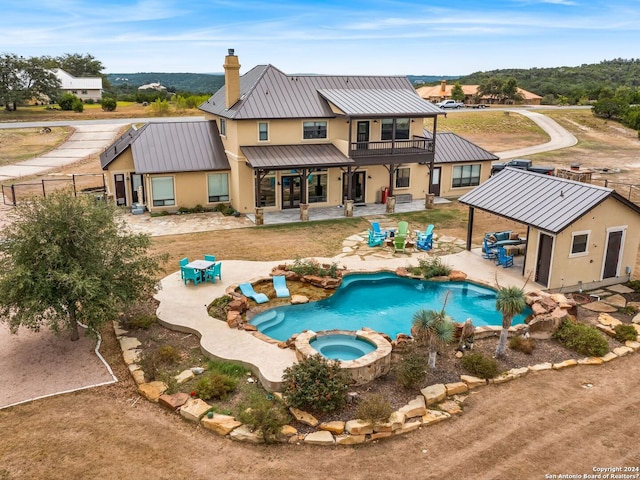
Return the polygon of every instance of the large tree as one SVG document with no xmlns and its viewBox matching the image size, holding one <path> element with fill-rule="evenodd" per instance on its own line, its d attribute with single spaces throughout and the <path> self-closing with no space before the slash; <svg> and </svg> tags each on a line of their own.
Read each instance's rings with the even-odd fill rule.
<svg viewBox="0 0 640 480">
<path fill-rule="evenodd" d="M 0 249 L 0 321 L 8 324 L 12 333 L 16 333 L 21 325 L 37 332 L 44 325 L 56 331 L 66 329 L 70 331 L 72 341 L 79 338 L 78 327 L 79 321 L 88 326 L 88 333 L 94 333 L 107 321 L 115 319 L 120 311 L 151 294 L 158 285 L 156 275 L 165 256 L 147 254 L 151 239 L 147 235 L 129 233 L 115 206 L 109 203 L 95 200 L 93 196 L 74 197 L 70 192 L 58 192 L 22 203 L 15 207 L 15 219 L 4 229 Z"/>
<path fill-rule="evenodd" d="M 34 57 L 25 59 L 14 54 L 2 54 L 0 58 L 0 104 L 4 105 L 6 110 L 16 110 L 18 104 L 32 99 L 55 98 L 60 87 L 60 83 L 55 75 L 46 65 L 46 61 L 42 58 Z"/>
</svg>

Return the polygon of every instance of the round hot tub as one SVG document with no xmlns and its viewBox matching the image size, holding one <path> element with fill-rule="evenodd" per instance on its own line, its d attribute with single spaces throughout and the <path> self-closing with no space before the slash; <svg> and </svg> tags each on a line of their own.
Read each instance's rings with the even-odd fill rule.
<svg viewBox="0 0 640 480">
<path fill-rule="evenodd" d="M 391 357 L 392 345 L 382 335 L 369 331 L 354 331 L 333 330 L 320 332 L 306 331 L 297 336 L 295 341 L 296 355 L 299 360 L 318 354 L 340 363 L 341 368 L 348 372 L 354 384 L 359 385 L 365 384 L 389 372 L 391 365 Z"/>
</svg>

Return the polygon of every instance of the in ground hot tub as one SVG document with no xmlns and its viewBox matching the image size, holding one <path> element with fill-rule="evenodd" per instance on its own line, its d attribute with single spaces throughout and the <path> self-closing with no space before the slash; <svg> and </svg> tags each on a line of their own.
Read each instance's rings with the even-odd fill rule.
<svg viewBox="0 0 640 480">
<path fill-rule="evenodd" d="M 332 330 L 319 332 L 306 331 L 297 336 L 295 341 L 296 355 L 299 361 L 308 357 L 319 354 L 331 360 L 339 361 L 341 368 L 349 373 L 353 384 L 360 385 L 368 383 L 378 377 L 388 373 L 391 366 L 391 356 L 392 346 L 383 336 L 375 332 L 359 330 L 357 331 Z"/>
</svg>

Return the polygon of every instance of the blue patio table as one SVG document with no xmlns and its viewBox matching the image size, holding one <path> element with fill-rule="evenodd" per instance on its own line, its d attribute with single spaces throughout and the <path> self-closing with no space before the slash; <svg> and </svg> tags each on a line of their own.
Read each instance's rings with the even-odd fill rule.
<svg viewBox="0 0 640 480">
<path fill-rule="evenodd" d="M 215 262 L 201 259 L 197 259 L 190 262 L 186 266 L 194 269 L 200 272 L 201 278 L 204 282 L 204 272 L 209 268 L 214 265 Z"/>
</svg>

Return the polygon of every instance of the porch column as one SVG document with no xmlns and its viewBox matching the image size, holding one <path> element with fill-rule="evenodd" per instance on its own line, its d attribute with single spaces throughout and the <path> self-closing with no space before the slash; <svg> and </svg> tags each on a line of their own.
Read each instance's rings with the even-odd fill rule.
<svg viewBox="0 0 640 480">
<path fill-rule="evenodd" d="M 469 251 L 471 250 L 472 242 L 473 223 L 474 219 L 474 213 L 475 209 L 473 207 L 469 207 L 469 213 L 468 222 L 467 235 L 466 250 Z"/>
<path fill-rule="evenodd" d="M 396 200 L 394 196 L 389 196 L 388 198 L 387 196 L 386 209 L 386 213 L 395 213 L 395 206 Z"/>
<path fill-rule="evenodd" d="M 261 207 L 256 207 L 255 210 L 255 224 L 258 225 L 263 225 L 264 223 L 264 209 Z"/>
<path fill-rule="evenodd" d="M 309 211 L 308 213 L 309 204 L 303 203 L 299 204 L 300 210 L 300 220 L 303 221 L 309 221 Z"/>
<path fill-rule="evenodd" d="M 345 217 L 353 217 L 354 200 L 350 199 L 345 201 L 345 205 L 344 212 Z"/>
<path fill-rule="evenodd" d="M 431 193 L 427 193 L 425 197 L 425 208 L 428 209 L 433 209 L 434 207 L 434 203 L 435 195 Z"/>
</svg>

